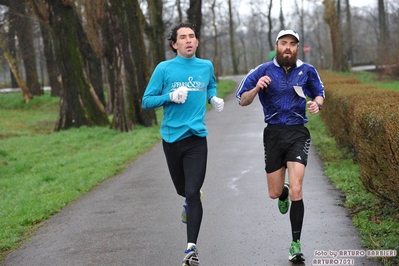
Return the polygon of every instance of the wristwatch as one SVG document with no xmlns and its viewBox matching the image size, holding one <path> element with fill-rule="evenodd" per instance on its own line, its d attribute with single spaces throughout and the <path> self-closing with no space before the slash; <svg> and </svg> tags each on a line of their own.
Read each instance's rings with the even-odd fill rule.
<svg viewBox="0 0 399 266">
<path fill-rule="evenodd" d="M 314 101 L 317 105 L 319 109 L 319 112 L 322 108 L 322 104 L 318 103 L 320 102 Z"/>
</svg>

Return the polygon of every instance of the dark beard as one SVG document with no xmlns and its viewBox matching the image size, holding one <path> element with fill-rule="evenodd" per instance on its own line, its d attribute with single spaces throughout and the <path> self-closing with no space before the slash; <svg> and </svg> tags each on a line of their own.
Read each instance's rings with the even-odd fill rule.
<svg viewBox="0 0 399 266">
<path fill-rule="evenodd" d="M 283 53 L 277 53 L 276 55 L 276 59 L 280 67 L 294 67 L 296 64 L 297 58 L 297 54 L 292 53 L 291 56 L 292 57 L 285 57 Z"/>
</svg>

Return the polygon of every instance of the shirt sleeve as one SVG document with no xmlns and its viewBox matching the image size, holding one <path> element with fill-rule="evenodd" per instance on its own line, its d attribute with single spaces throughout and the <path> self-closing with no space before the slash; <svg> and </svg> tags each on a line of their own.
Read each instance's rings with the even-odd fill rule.
<svg viewBox="0 0 399 266">
<path fill-rule="evenodd" d="M 142 107 L 145 109 L 149 109 L 156 108 L 162 106 L 167 103 L 171 102 L 169 94 L 169 92 L 165 93 L 164 92 L 163 88 L 164 84 L 163 79 L 164 81 L 164 72 L 163 68 L 158 65 L 155 69 L 148 84 L 143 96 L 142 101 Z"/>
<path fill-rule="evenodd" d="M 309 78 L 307 84 L 307 90 L 305 91 L 307 95 L 313 99 L 317 97 L 318 96 L 325 98 L 324 86 L 319 75 L 316 70 L 317 69 L 311 68 L 309 72 Z"/>
<path fill-rule="evenodd" d="M 249 72 L 240 83 L 237 89 L 236 93 L 236 97 L 240 103 L 241 95 L 245 92 L 251 90 L 255 87 L 259 79 L 259 67 L 261 66 L 258 66 L 258 67 L 249 71 Z"/>
<path fill-rule="evenodd" d="M 209 60 L 210 74 L 209 73 L 210 77 L 209 83 L 207 89 L 207 99 L 208 103 L 213 96 L 217 96 L 217 91 L 216 86 L 217 88 L 216 78 L 214 73 L 214 69 L 213 65 Z"/>
</svg>

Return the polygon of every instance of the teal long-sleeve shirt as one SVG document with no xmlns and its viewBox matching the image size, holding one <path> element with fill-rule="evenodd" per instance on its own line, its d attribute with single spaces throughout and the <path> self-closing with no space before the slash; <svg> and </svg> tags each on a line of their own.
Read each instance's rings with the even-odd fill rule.
<svg viewBox="0 0 399 266">
<path fill-rule="evenodd" d="M 213 96 L 217 96 L 216 85 L 216 81 L 213 64 L 209 60 L 201 59 L 194 57 L 189 59 L 177 55 L 175 58 L 159 63 L 153 73 L 142 99 L 142 106 L 145 110 L 163 106 L 164 113 L 160 131 L 162 138 L 169 143 L 175 142 L 193 135 L 204 137 L 208 135 L 207 128 L 205 122 L 206 104 Z M 188 88 L 188 93 L 187 100 L 182 104 L 175 103 L 170 100 L 170 93 L 183 85 Z"/>
</svg>

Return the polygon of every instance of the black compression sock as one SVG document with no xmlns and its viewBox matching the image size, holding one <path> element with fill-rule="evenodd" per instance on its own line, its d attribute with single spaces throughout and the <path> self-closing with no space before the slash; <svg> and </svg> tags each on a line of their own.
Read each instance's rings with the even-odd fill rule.
<svg viewBox="0 0 399 266">
<path fill-rule="evenodd" d="M 292 232 L 293 241 L 295 242 L 300 239 L 302 226 L 303 222 L 304 212 L 304 204 L 302 199 L 298 201 L 292 201 L 290 213 L 290 217 Z"/>
<path fill-rule="evenodd" d="M 282 193 L 279 197 L 280 200 L 283 201 L 288 197 L 289 193 L 289 191 L 287 187 L 285 185 L 282 192 Z"/>
</svg>

